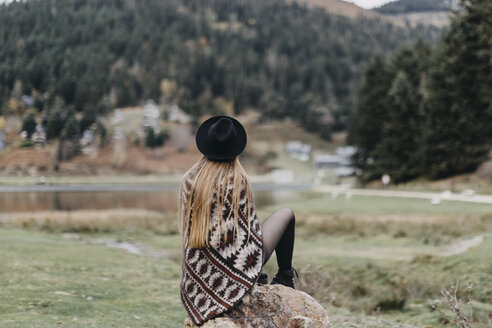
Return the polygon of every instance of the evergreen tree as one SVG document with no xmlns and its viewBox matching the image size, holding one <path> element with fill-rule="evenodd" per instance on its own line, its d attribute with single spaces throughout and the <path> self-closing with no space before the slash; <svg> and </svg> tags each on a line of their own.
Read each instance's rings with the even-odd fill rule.
<svg viewBox="0 0 492 328">
<path fill-rule="evenodd" d="M 485 0 L 468 0 L 463 2 L 465 9 L 465 13 L 454 18 L 450 30 L 445 34 L 435 57 L 430 74 L 429 85 L 430 96 L 426 106 L 425 148 L 424 150 L 427 175 L 432 178 L 439 178 L 473 170 L 486 159 L 492 144 L 492 103 L 491 99 L 492 73 L 492 42 L 490 38 L 492 34 L 492 2 Z"/>
<path fill-rule="evenodd" d="M 344 112 L 332 113 L 337 109 L 349 108 L 358 85 L 360 69 L 375 52 L 391 53 L 400 43 L 423 34 L 425 38 L 434 39 L 440 30 L 430 27 L 400 28 L 389 22 L 365 17 L 351 19 L 282 0 L 225 0 L 203 1 L 190 0 L 170 1 L 146 0 L 64 1 L 40 0 L 36 1 L 16 1 L 2 5 L 0 12 L 0 32 L 2 42 L 0 48 L 0 99 L 10 98 L 18 81 L 19 95 L 31 93 L 62 97 L 66 105 L 79 112 L 92 108 L 100 116 L 108 99 L 113 106 L 136 105 L 150 98 L 176 101 L 188 114 L 196 117 L 217 112 L 216 99 L 222 99 L 231 103 L 236 113 L 252 108 L 272 119 L 293 118 L 314 132 L 322 132 L 327 139 L 333 130 L 345 126 Z M 172 92 L 162 92 L 162 80 L 172 81 Z M 41 111 L 50 107 L 48 99 L 45 106 L 36 106 Z M 88 124 L 84 118 L 82 129 Z"/>
<path fill-rule="evenodd" d="M 96 132 L 99 134 L 100 138 L 100 142 L 99 146 L 101 146 L 101 147 L 105 144 L 107 136 L 107 131 L 103 123 L 99 120 L 97 120 L 96 125 Z"/>
<path fill-rule="evenodd" d="M 73 116 L 67 120 L 67 121 L 61 135 L 61 138 L 65 140 L 69 140 L 73 142 L 78 142 L 79 139 L 81 135 L 80 130 L 80 125 L 77 119 Z"/>
<path fill-rule="evenodd" d="M 29 139 L 34 132 L 37 124 L 36 122 L 34 113 L 30 112 L 29 112 L 23 119 L 21 131 L 26 131 L 28 137 Z"/>
<path fill-rule="evenodd" d="M 169 135 L 166 130 L 161 130 L 155 137 L 154 142 L 154 146 L 157 147 L 162 147 L 165 143 L 169 137 Z"/>
<path fill-rule="evenodd" d="M 416 91 L 418 92 L 419 96 L 422 95 L 424 78 L 429 68 L 430 62 L 431 50 L 428 44 L 421 39 L 418 39 L 414 44 L 405 46 L 398 50 L 391 60 L 389 67 L 389 71 L 392 79 L 396 78 L 399 72 L 403 72 Z"/>
<path fill-rule="evenodd" d="M 65 122 L 64 117 L 67 115 L 63 111 L 61 104 L 56 103 L 51 107 L 46 110 L 42 120 L 42 123 L 45 128 L 48 140 L 59 137 L 63 129 Z"/>
<path fill-rule="evenodd" d="M 145 146 L 148 148 L 154 148 L 155 146 L 155 133 L 153 128 L 149 127 L 146 129 Z"/>
<path fill-rule="evenodd" d="M 74 156 L 80 153 L 81 148 L 80 143 L 80 125 L 78 121 L 75 116 L 71 116 L 67 121 L 61 133 L 57 151 L 57 157 L 58 161 L 63 161 L 69 159 Z"/>
<path fill-rule="evenodd" d="M 369 172 L 375 175 L 389 174 L 394 182 L 401 182 L 414 178 L 420 175 L 422 171 L 420 147 L 421 132 L 418 97 L 415 89 L 404 73 L 400 72 L 393 82 L 387 98 L 387 118 L 383 125 L 383 134 L 380 142 L 375 148 L 372 154 L 374 161 L 368 168 Z"/>
<path fill-rule="evenodd" d="M 386 64 L 381 56 L 376 56 L 369 64 L 364 75 L 364 81 L 360 90 L 358 99 L 358 103 L 350 118 L 349 141 L 357 147 L 357 152 L 355 156 L 355 164 L 361 168 L 365 167 L 375 148 L 381 141 L 383 124 L 387 118 L 386 96 L 390 87 L 391 82 Z"/>
<path fill-rule="evenodd" d="M 83 111 L 83 115 L 80 121 L 80 131 L 84 131 L 89 128 L 92 124 L 96 122 L 97 118 L 97 113 L 94 106 L 93 108 L 92 106 L 87 108 Z"/>
</svg>

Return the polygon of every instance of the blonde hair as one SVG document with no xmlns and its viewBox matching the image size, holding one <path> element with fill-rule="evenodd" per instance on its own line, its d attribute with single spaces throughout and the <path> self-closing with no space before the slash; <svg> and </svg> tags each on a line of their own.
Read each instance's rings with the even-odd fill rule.
<svg viewBox="0 0 492 328">
<path fill-rule="evenodd" d="M 193 248 L 200 248 L 209 247 L 210 228 L 213 208 L 217 211 L 218 229 L 221 234 L 221 241 L 226 239 L 228 229 L 223 229 L 228 221 L 232 219 L 234 224 L 233 239 L 238 231 L 239 207 L 243 189 L 246 188 L 247 197 L 246 201 L 248 228 L 248 234 L 250 230 L 249 220 L 252 198 L 249 181 L 246 172 L 236 157 L 233 161 L 220 162 L 212 161 L 203 156 L 184 176 L 179 195 L 178 214 L 179 226 L 183 236 L 183 245 Z M 226 217 L 223 216 L 223 205 L 227 198 L 231 205 Z M 190 188 L 186 185 L 188 178 L 192 180 Z M 189 191 L 187 196 L 183 194 L 185 189 Z"/>
</svg>

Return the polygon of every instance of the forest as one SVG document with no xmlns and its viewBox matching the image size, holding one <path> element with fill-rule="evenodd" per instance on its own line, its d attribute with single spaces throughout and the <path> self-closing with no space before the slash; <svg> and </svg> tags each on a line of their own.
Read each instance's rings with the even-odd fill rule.
<svg viewBox="0 0 492 328">
<path fill-rule="evenodd" d="M 431 27 L 402 28 L 380 19 L 363 18 L 353 19 L 328 14 L 321 9 L 309 9 L 295 3 L 287 4 L 282 0 L 261 1 L 215 0 L 192 1 L 124 0 L 40 0 L 16 2 L 0 6 L 0 90 L 1 110 L 4 114 L 23 112 L 18 100 L 24 95 L 32 96 L 35 109 L 44 115 L 44 122 L 55 121 L 50 137 L 58 137 L 75 112 L 83 113 L 81 130 L 93 123 L 98 115 L 113 108 L 139 104 L 148 99 L 160 102 L 176 103 L 195 118 L 205 114 L 216 114 L 233 110 L 236 114 L 250 108 L 261 112 L 263 119 L 291 117 L 308 129 L 328 139 L 332 132 L 346 128 L 346 119 L 356 93 L 364 64 L 376 53 L 390 54 L 402 44 L 420 37 L 431 42 L 438 38 L 440 31 Z"/>
<path fill-rule="evenodd" d="M 373 59 L 365 71 L 364 78 L 350 122 L 350 142 L 357 146 L 356 164 L 364 170 L 366 179 L 370 180 L 385 174 L 390 174 L 396 182 L 407 181 L 421 176 L 436 179 L 472 171 L 489 158 L 489 153 L 492 148 L 492 53 L 492 2 L 487 0 L 461 0 L 464 11 L 455 15 L 449 28 L 445 31 L 439 44 L 433 48 L 420 41 L 412 46 L 404 47 L 388 60 L 378 56 Z"/>
</svg>

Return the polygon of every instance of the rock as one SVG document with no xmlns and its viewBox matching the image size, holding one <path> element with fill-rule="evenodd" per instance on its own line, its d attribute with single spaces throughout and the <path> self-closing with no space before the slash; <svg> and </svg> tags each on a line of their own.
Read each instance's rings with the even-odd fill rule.
<svg viewBox="0 0 492 328">
<path fill-rule="evenodd" d="M 309 294 L 280 285 L 255 285 L 251 293 L 243 298 L 242 302 L 232 310 L 219 317 L 204 323 L 200 328 L 275 328 L 279 327 L 284 328 L 330 328 L 328 315 L 321 305 L 314 300 Z M 196 327 L 189 318 L 185 318 L 184 328 L 194 328 Z"/>
</svg>

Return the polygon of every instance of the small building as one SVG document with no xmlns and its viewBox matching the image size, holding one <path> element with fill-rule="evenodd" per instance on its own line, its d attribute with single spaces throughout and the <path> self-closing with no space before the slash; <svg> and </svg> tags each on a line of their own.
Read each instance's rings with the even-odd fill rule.
<svg viewBox="0 0 492 328">
<path fill-rule="evenodd" d="M 352 176 L 356 174 L 356 169 L 353 167 L 346 166 L 342 166 L 335 169 L 335 175 L 338 177 L 345 177 Z"/>
<path fill-rule="evenodd" d="M 182 110 L 181 110 L 177 104 L 174 104 L 170 107 L 169 112 L 169 120 L 176 123 L 186 124 L 190 123 L 191 119 L 189 115 L 187 114 Z"/>
<path fill-rule="evenodd" d="M 37 124 L 34 132 L 31 136 L 31 140 L 34 144 L 39 145 L 43 145 L 45 144 L 47 140 L 47 136 L 45 131 L 41 124 Z"/>
<path fill-rule="evenodd" d="M 319 155 L 315 156 L 314 161 L 314 165 L 316 169 L 336 168 L 342 166 L 344 163 L 344 159 L 342 156 L 330 154 L 325 154 L 327 155 Z"/>
<path fill-rule="evenodd" d="M 110 120 L 110 124 L 114 126 L 114 125 L 118 125 L 126 122 L 127 118 L 125 113 L 120 109 L 119 108 L 114 111 L 112 116 Z"/>
<path fill-rule="evenodd" d="M 311 146 L 308 144 L 304 144 L 299 141 L 291 141 L 286 144 L 285 148 L 288 154 L 292 157 L 304 162 L 308 161 L 310 157 L 311 153 Z"/>
<path fill-rule="evenodd" d="M 94 131 L 87 129 L 83 132 L 83 135 L 80 141 L 81 146 L 84 147 L 91 145 L 93 143 L 95 138 Z"/>
<path fill-rule="evenodd" d="M 31 96 L 27 95 L 23 95 L 22 97 L 21 95 L 21 100 L 24 107 L 33 107 L 34 103 L 34 98 Z"/>
<path fill-rule="evenodd" d="M 357 170 L 352 164 L 351 158 L 356 153 L 356 148 L 352 146 L 346 146 L 344 147 L 339 147 L 335 150 L 334 154 L 327 154 L 319 155 L 314 158 L 314 165 L 316 169 L 320 170 L 333 169 L 335 176 L 340 177 L 351 176 L 357 174 Z"/>
<path fill-rule="evenodd" d="M 120 126 L 117 126 L 114 131 L 111 137 L 111 139 L 113 146 L 114 146 L 125 144 L 126 146 L 126 142 L 127 138 L 123 130 Z"/>
<path fill-rule="evenodd" d="M 143 128 L 144 130 L 149 127 L 153 129 L 155 133 L 156 133 L 160 132 L 160 128 L 159 123 L 160 113 L 159 109 L 153 100 L 148 100 L 144 106 L 142 108 L 142 118 L 143 124 L 142 122 Z"/>
<path fill-rule="evenodd" d="M 335 153 L 336 154 L 345 158 L 350 159 L 356 152 L 356 147 L 352 146 L 343 146 L 345 147 L 340 147 L 336 148 Z"/>
<path fill-rule="evenodd" d="M 93 158 L 97 157 L 99 151 L 95 141 L 96 141 L 96 135 L 94 129 L 86 129 L 83 133 L 82 137 L 80 140 L 80 144 L 82 147 L 82 153 L 87 156 L 91 156 Z"/>
</svg>

